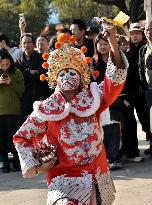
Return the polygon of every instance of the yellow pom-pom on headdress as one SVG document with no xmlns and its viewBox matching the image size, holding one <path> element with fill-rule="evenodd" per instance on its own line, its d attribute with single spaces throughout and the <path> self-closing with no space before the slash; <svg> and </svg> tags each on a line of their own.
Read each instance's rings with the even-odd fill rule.
<svg viewBox="0 0 152 205">
<path fill-rule="evenodd" d="M 83 85 L 88 85 L 90 81 L 90 69 L 88 63 L 90 63 L 90 59 L 89 57 L 85 57 L 84 52 L 88 51 L 87 50 L 87 49 L 83 47 L 82 50 L 75 48 L 70 45 L 71 44 L 75 42 L 75 38 L 72 36 L 68 39 L 67 35 L 63 33 L 62 33 L 57 37 L 58 41 L 56 43 L 56 47 L 57 49 L 51 52 L 50 53 L 47 63 L 49 64 L 47 75 L 49 76 L 47 78 L 50 88 L 55 88 L 56 84 L 57 77 L 59 72 L 64 69 L 69 68 L 73 69 L 79 72 L 81 76 L 81 81 Z"/>
</svg>

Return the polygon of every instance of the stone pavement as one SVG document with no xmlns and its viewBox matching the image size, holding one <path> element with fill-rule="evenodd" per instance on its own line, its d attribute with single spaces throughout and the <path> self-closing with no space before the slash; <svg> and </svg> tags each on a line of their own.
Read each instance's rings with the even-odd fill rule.
<svg viewBox="0 0 152 205">
<path fill-rule="evenodd" d="M 124 162 L 122 170 L 113 171 L 112 174 L 117 191 L 116 195 L 116 199 L 114 205 L 152 205 L 152 158 L 145 156 L 145 161 L 140 163 L 132 163 Z M 4 174 L 0 173 L 0 205 L 45 205 L 46 203 L 47 189 L 45 177 L 44 175 L 40 175 L 32 179 L 26 179 L 22 178 L 21 173 L 19 172 L 17 173 L 12 173 Z M 143 150 L 148 147 L 146 141 L 145 143 L 145 138 L 144 134 L 141 130 L 140 124 L 138 126 L 138 133 L 141 152 L 143 156 Z"/>
<path fill-rule="evenodd" d="M 148 146 L 145 140 L 145 134 L 141 131 L 141 127 L 138 123 L 138 129 L 139 147 L 141 151 L 141 155 L 145 158 L 144 162 L 137 163 L 133 162 L 132 163 L 124 162 L 123 167 L 123 169 L 118 171 L 113 171 L 112 174 L 117 193 L 116 194 L 116 199 L 114 205 L 152 205 L 152 157 L 147 156 L 143 154 L 143 152 Z"/>
</svg>

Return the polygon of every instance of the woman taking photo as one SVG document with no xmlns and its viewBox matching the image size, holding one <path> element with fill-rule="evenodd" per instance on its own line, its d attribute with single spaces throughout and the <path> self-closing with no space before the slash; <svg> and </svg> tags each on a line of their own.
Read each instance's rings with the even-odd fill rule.
<svg viewBox="0 0 152 205">
<path fill-rule="evenodd" d="M 20 97 L 21 97 L 24 90 L 24 81 L 23 76 L 20 70 L 16 69 L 14 65 L 14 62 L 11 56 L 6 50 L 2 49 L 0 51 L 0 153 L 2 157 L 3 166 L 2 171 L 3 173 L 7 173 L 11 171 L 19 171 L 20 167 L 18 155 L 12 140 L 12 138 L 15 133 L 19 127 L 21 122 L 20 123 L 21 108 Z M 8 147 L 10 147 L 12 152 L 14 156 L 13 161 L 13 167 L 11 170 L 8 158 Z"/>
</svg>

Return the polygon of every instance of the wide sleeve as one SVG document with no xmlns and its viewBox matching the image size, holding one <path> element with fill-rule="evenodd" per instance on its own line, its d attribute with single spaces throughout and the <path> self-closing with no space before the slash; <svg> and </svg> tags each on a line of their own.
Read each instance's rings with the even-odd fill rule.
<svg viewBox="0 0 152 205">
<path fill-rule="evenodd" d="M 22 171 L 27 170 L 35 166 L 36 165 L 40 164 L 38 160 L 36 159 L 35 158 L 33 154 L 34 148 L 34 144 L 41 141 L 44 136 L 45 136 L 47 128 L 47 122 L 38 118 L 35 113 L 34 111 L 27 119 L 20 128 L 17 132 L 13 137 L 13 141 L 18 152 L 19 157 L 21 165 Z"/>
<path fill-rule="evenodd" d="M 107 65 L 106 73 L 104 79 L 104 80 L 99 86 L 99 90 L 101 98 L 101 101 L 99 111 L 100 112 L 104 111 L 107 108 L 114 102 L 120 93 L 125 83 L 126 78 L 127 74 L 128 62 L 126 56 L 121 51 L 121 56 L 123 64 L 123 68 L 121 69 L 119 69 L 114 65 L 110 56 L 109 57 Z"/>
</svg>

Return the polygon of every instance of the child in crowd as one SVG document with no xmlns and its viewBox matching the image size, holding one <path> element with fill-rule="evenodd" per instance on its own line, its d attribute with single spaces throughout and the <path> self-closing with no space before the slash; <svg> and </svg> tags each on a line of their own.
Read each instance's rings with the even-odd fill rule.
<svg viewBox="0 0 152 205">
<path fill-rule="evenodd" d="M 3 173 L 7 173 L 11 171 L 9 162 L 8 157 L 8 144 L 10 143 L 11 150 L 10 150 L 13 154 L 14 155 L 13 162 L 13 166 L 12 171 L 16 171 L 20 170 L 18 155 L 12 141 L 12 137 L 15 133 L 18 128 L 19 128 L 21 111 L 20 97 L 21 97 L 24 90 L 24 83 L 23 76 L 20 70 L 16 69 L 14 65 L 14 62 L 11 56 L 6 50 L 2 49 L 0 51 L 0 153 L 2 157 L 3 166 L 2 171 Z"/>
</svg>

